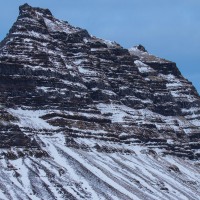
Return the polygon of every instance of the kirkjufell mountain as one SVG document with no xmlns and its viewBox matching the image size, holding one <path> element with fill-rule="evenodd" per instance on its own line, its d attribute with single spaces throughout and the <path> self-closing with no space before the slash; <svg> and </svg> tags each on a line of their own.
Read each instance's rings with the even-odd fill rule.
<svg viewBox="0 0 200 200">
<path fill-rule="evenodd" d="M 0 200 L 132 200 L 200 200 L 200 97 L 191 82 L 184 78 L 175 63 L 152 55 L 141 44 L 127 50 L 115 42 L 104 40 L 90 35 L 87 30 L 75 27 L 64 21 L 56 19 L 48 9 L 35 8 L 25 4 L 19 7 L 19 15 L 6 37 L 0 44 L 0 159 Z"/>
</svg>

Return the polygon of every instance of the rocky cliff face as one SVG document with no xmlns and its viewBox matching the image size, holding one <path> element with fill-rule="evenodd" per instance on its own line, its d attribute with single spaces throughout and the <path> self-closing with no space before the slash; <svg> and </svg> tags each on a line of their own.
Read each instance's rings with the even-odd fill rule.
<svg viewBox="0 0 200 200">
<path fill-rule="evenodd" d="M 116 43 L 97 38 L 91 35 L 84 29 L 73 27 L 69 23 L 55 19 L 48 9 L 34 8 L 26 4 L 21 6 L 19 16 L 6 37 L 0 44 L 0 127 L 1 149 L 0 198 L 5 199 L 125 199 L 196 199 L 200 196 L 199 188 L 200 182 L 199 168 L 200 146 L 200 98 L 196 90 L 191 83 L 182 76 L 175 63 L 154 56 L 148 53 L 141 44 L 128 50 Z"/>
</svg>

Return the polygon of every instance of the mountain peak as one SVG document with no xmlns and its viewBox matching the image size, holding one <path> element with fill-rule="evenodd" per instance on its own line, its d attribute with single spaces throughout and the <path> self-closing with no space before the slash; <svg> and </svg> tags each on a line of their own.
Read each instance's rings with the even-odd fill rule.
<svg viewBox="0 0 200 200">
<path fill-rule="evenodd" d="M 139 44 L 140 45 L 136 45 L 135 48 L 143 52 L 147 52 L 147 51 L 143 45 Z"/>
<path fill-rule="evenodd" d="M 149 54 L 141 44 L 128 51 L 116 43 L 88 35 L 86 30 L 74 27 L 67 23 L 54 17 L 48 9 L 42 9 L 25 4 L 20 7 L 20 14 L 9 33 L 0 45 L 0 163 L 1 169 L 0 178 L 1 182 L 0 193 L 1 199 L 9 199 L 13 200 L 46 199 L 52 200 L 59 199 L 97 199 L 125 200 L 138 199 L 197 199 L 200 195 L 199 187 L 200 183 L 200 98 L 192 84 L 183 77 L 174 63 Z M 12 187 L 12 193 L 8 192 Z"/>
<path fill-rule="evenodd" d="M 35 14 L 40 14 L 48 16 L 52 16 L 52 14 L 50 10 L 49 9 L 45 9 L 37 7 L 33 7 L 26 3 L 24 4 L 19 7 L 19 15 L 22 16 L 20 15 Z"/>
</svg>

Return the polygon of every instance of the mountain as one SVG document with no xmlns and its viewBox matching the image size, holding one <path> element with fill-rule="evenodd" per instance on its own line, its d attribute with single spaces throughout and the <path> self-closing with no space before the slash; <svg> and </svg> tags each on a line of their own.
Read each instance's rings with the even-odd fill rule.
<svg viewBox="0 0 200 200">
<path fill-rule="evenodd" d="M 48 9 L 35 8 L 25 4 L 19 7 L 19 15 L 6 37 L 0 44 L 0 148 L 0 199 L 5 200 L 46 200 L 65 199 L 69 200 L 80 199 L 92 200 L 105 199 L 121 200 L 138 199 L 169 200 L 181 199 L 196 200 L 200 198 L 200 97 L 191 82 L 184 78 L 175 63 L 152 55 L 141 44 L 128 50 L 116 43 L 91 36 L 87 30 L 71 26 L 68 22 L 55 19 Z"/>
</svg>

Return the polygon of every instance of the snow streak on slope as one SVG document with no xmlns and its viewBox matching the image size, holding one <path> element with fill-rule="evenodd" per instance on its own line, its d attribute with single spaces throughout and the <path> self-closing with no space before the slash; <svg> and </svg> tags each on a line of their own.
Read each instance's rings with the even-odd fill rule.
<svg viewBox="0 0 200 200">
<path fill-rule="evenodd" d="M 177 199 L 192 200 L 198 199 L 200 195 L 199 189 L 200 183 L 200 172 L 199 167 L 200 163 L 169 156 L 162 156 L 159 150 L 153 151 L 147 148 L 141 146 L 119 145 L 122 150 L 128 149 L 133 151 L 130 153 L 107 153 L 96 150 L 94 146 L 96 141 L 91 139 L 77 139 L 76 143 L 88 145 L 88 150 L 70 148 L 66 146 L 63 134 L 57 134 L 53 136 L 38 135 L 38 142 L 43 143 L 43 147 L 48 153 L 49 157 L 42 158 L 26 157 L 10 160 L 0 160 L 1 171 L 0 175 L 1 185 L 0 190 L 1 198 L 5 200 L 8 199 L 12 200 L 19 199 L 27 200 L 32 199 L 36 200 L 43 199 L 55 200 L 56 199 L 106 199 L 120 200 L 123 199 L 144 199 L 173 200 Z M 120 148 L 113 142 L 107 143 L 102 141 L 98 143 L 99 147 L 107 145 L 113 148 L 115 147 Z M 17 152 L 17 149 L 12 147 L 11 152 Z"/>
</svg>

